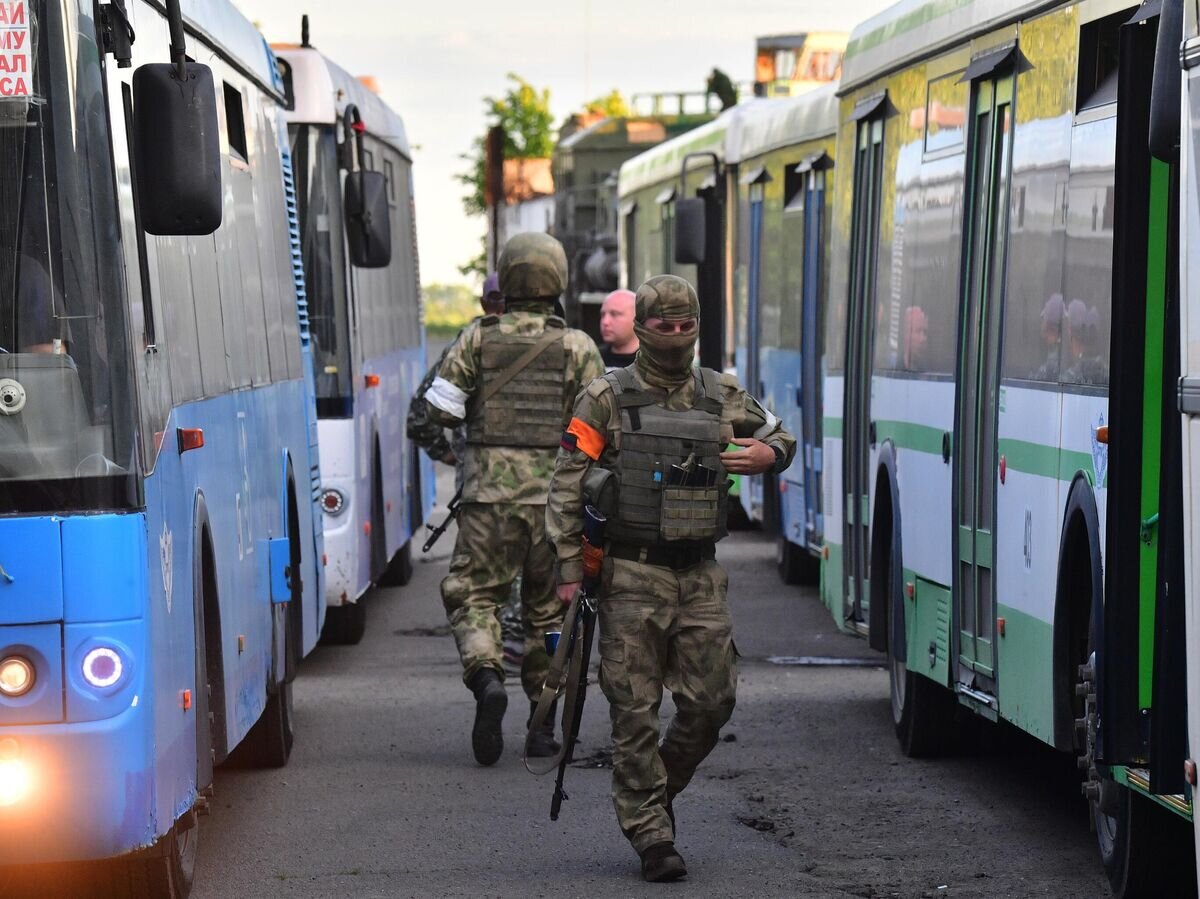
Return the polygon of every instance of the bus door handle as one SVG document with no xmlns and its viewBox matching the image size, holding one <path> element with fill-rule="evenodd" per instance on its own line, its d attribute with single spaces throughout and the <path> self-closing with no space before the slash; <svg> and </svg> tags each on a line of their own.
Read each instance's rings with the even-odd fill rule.
<svg viewBox="0 0 1200 899">
<path fill-rule="evenodd" d="M 944 464 L 949 464 L 951 455 L 951 437 L 950 432 L 943 432 L 942 439 L 942 458 Z"/>
</svg>

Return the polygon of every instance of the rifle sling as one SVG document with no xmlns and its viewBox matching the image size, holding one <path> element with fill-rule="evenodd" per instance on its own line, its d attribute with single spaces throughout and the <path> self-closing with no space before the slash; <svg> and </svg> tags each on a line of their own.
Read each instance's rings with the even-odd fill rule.
<svg viewBox="0 0 1200 899">
<path fill-rule="evenodd" d="M 540 340 L 531 347 L 498 375 L 479 395 L 474 404 L 475 408 L 485 405 L 488 400 L 532 363 L 540 354 L 559 339 L 562 335 L 560 330 L 546 330 Z"/>
<path fill-rule="evenodd" d="M 544 724 L 549 716 L 554 703 L 565 686 L 565 705 L 561 720 L 565 723 L 573 721 L 578 696 L 584 647 L 585 626 L 579 615 L 579 607 L 583 599 L 583 592 L 580 588 L 574 595 L 563 621 L 569 624 L 571 631 L 562 633 L 529 726 L 523 756 L 524 765 L 531 774 L 543 775 L 558 767 L 572 749 L 574 736 L 564 732 L 560 750 L 554 758 L 531 758 L 528 753 L 531 740 Z M 572 649 L 568 658 L 568 648 Z"/>
</svg>

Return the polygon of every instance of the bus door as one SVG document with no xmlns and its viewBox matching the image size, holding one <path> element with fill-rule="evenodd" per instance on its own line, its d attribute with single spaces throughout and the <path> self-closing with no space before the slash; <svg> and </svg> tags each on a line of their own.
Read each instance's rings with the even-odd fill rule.
<svg viewBox="0 0 1200 899">
<path fill-rule="evenodd" d="M 745 343 L 746 361 L 743 382 L 753 395 L 761 398 L 766 393 L 760 365 L 761 337 L 760 293 L 761 285 L 762 243 L 765 183 L 770 178 L 763 168 L 757 168 L 742 178 L 749 186 L 749 248 L 747 311 L 747 331 Z M 764 506 L 764 476 L 743 477 L 740 498 L 747 515 L 754 521 L 761 516 Z"/>
<path fill-rule="evenodd" d="M 974 82 L 962 252 L 963 277 L 959 319 L 960 327 L 957 374 L 956 438 L 954 442 L 956 587 L 959 651 L 959 681 L 967 688 L 993 693 L 995 685 L 995 629 L 994 540 L 1000 352 L 1012 127 L 1013 75 L 982 78 Z"/>
<path fill-rule="evenodd" d="M 865 628 L 868 612 L 870 451 L 873 441 L 870 408 L 882 177 L 885 95 L 881 95 L 876 102 L 864 101 L 858 106 L 870 108 L 857 124 L 853 197 L 849 311 L 845 373 L 844 419 L 845 537 L 845 619 Z"/>
<path fill-rule="evenodd" d="M 822 439 L 820 407 L 821 366 L 820 362 L 819 303 L 822 269 L 823 214 L 825 203 L 825 171 L 814 167 L 804 174 L 803 251 L 801 295 L 801 377 L 799 394 L 802 428 L 802 460 L 805 508 L 804 541 L 810 548 L 819 548 L 823 539 L 823 524 L 820 512 L 821 504 Z"/>
</svg>

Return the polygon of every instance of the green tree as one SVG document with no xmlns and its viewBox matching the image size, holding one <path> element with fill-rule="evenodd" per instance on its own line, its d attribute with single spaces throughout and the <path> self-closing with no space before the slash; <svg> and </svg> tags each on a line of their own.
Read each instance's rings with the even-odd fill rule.
<svg viewBox="0 0 1200 899">
<path fill-rule="evenodd" d="M 549 108 L 550 94 L 548 89 L 539 90 L 518 75 L 510 72 L 507 77 L 510 84 L 502 97 L 484 97 L 488 129 L 499 125 L 504 131 L 504 158 L 548 158 L 553 153 L 554 143 L 552 133 L 553 118 Z M 461 156 L 469 165 L 469 170 L 456 177 L 468 189 L 463 198 L 463 206 L 468 215 L 480 215 L 486 213 L 485 194 L 486 162 L 485 137 L 481 136 L 474 141 L 470 152 Z"/>
<path fill-rule="evenodd" d="M 439 333 L 454 333 L 480 314 L 479 298 L 471 288 L 465 285 L 435 283 L 423 286 L 422 291 L 424 297 L 426 326 L 428 330 Z"/>
<path fill-rule="evenodd" d="M 591 114 L 598 114 L 614 118 L 626 118 L 632 116 L 632 110 L 617 88 L 608 93 L 586 104 L 586 111 Z"/>
</svg>

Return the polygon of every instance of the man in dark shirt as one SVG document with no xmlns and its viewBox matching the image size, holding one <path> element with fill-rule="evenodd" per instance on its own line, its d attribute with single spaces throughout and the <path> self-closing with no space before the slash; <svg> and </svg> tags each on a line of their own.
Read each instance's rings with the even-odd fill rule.
<svg viewBox="0 0 1200 899">
<path fill-rule="evenodd" d="M 634 328 L 635 294 L 631 291 L 622 289 L 611 292 L 605 299 L 602 306 L 600 320 L 600 331 L 604 344 L 600 349 L 601 355 L 608 371 L 628 366 L 634 362 L 639 344 Z"/>
</svg>

